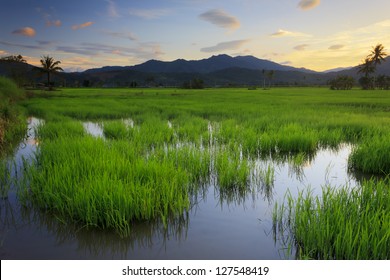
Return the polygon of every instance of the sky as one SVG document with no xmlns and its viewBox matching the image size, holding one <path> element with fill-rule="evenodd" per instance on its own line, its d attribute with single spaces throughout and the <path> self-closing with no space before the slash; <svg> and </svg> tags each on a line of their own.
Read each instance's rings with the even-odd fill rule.
<svg viewBox="0 0 390 280">
<path fill-rule="evenodd" d="M 31 64 L 38 66 L 40 58 L 44 55 L 52 56 L 56 60 L 60 60 L 65 71 L 78 71 L 105 66 L 126 66 L 139 64 L 151 59 L 170 61 L 178 59 L 195 60 L 207 58 L 219 54 L 227 54 L 231 56 L 249 55 L 286 65 L 320 71 L 341 67 L 356 66 L 368 55 L 373 46 L 379 43 L 383 44 L 388 54 L 390 53 L 390 0 L 188 0 L 9 0 L 0 0 L 0 57 L 20 54 Z"/>
</svg>

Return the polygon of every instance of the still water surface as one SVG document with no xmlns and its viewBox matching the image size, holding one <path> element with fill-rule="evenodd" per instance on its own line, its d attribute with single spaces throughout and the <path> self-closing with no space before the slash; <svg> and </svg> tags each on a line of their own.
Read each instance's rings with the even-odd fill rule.
<svg viewBox="0 0 390 280">
<path fill-rule="evenodd" d="M 342 145 L 337 151 L 328 149 L 319 150 L 311 161 L 298 169 L 288 163 L 282 163 L 258 161 L 253 171 L 252 181 L 258 177 L 257 168 L 272 165 L 274 169 L 273 184 L 269 187 L 256 188 L 244 196 L 223 196 L 212 183 L 205 187 L 187 216 L 178 219 L 165 230 L 158 224 L 136 224 L 132 236 L 123 239 L 114 233 L 95 230 L 88 230 L 64 224 L 53 216 L 31 209 L 26 209 L 20 206 L 14 189 L 10 191 L 8 198 L 0 200 L 0 259 L 282 259 L 286 258 L 285 251 L 281 244 L 275 242 L 272 232 L 272 213 L 275 201 L 281 204 L 287 191 L 296 196 L 300 190 L 311 188 L 314 194 L 321 195 L 321 186 L 328 184 L 336 187 L 347 184 L 352 187 L 358 185 L 358 180 L 347 169 L 347 161 L 352 147 L 348 145 Z M 28 121 L 28 137 L 18 148 L 14 157 L 14 177 L 20 176 L 21 171 L 17 169 L 23 158 L 32 161 L 39 143 L 35 140 L 34 128 L 43 122 L 31 117 Z M 83 123 L 85 129 L 98 137 L 103 137 L 99 125 L 92 123 Z"/>
</svg>

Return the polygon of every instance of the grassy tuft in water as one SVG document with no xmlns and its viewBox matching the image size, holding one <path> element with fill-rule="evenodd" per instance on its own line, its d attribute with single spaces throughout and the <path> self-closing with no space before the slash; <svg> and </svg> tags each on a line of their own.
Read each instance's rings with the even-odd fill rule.
<svg viewBox="0 0 390 280">
<path fill-rule="evenodd" d="M 390 259 L 390 186 L 388 181 L 366 181 L 359 187 L 352 189 L 345 187 L 338 189 L 327 186 L 323 188 L 322 197 L 314 197 L 309 191 L 302 193 L 295 199 L 288 195 L 286 203 L 275 208 L 273 213 L 274 233 L 284 236 L 288 232 L 288 247 L 295 247 L 297 251 L 297 258 L 326 259 Z"/>
<path fill-rule="evenodd" d="M 360 170 L 367 173 L 373 173 L 385 175 L 390 175 L 390 135 L 383 136 L 379 135 L 379 136 L 370 137 L 361 144 L 356 147 L 353 151 L 349 159 L 349 164 L 350 168 Z"/>
</svg>

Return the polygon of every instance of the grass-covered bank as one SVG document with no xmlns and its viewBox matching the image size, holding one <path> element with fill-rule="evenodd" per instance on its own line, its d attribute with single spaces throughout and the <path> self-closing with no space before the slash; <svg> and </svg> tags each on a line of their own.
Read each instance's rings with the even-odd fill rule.
<svg viewBox="0 0 390 280">
<path fill-rule="evenodd" d="M 3 155 L 11 150 L 15 143 L 18 143 L 25 133 L 25 124 L 24 115 L 21 109 L 18 104 L 25 96 L 24 90 L 19 88 L 13 81 L 4 77 L 0 76 L 0 156 Z"/>
</svg>

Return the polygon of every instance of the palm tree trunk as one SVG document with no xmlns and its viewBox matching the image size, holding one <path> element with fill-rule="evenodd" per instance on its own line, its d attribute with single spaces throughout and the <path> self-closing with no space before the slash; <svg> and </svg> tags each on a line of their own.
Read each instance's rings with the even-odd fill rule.
<svg viewBox="0 0 390 280">
<path fill-rule="evenodd" d="M 47 77 L 48 89 L 51 90 L 50 77 L 50 71 L 47 72 Z"/>
</svg>

